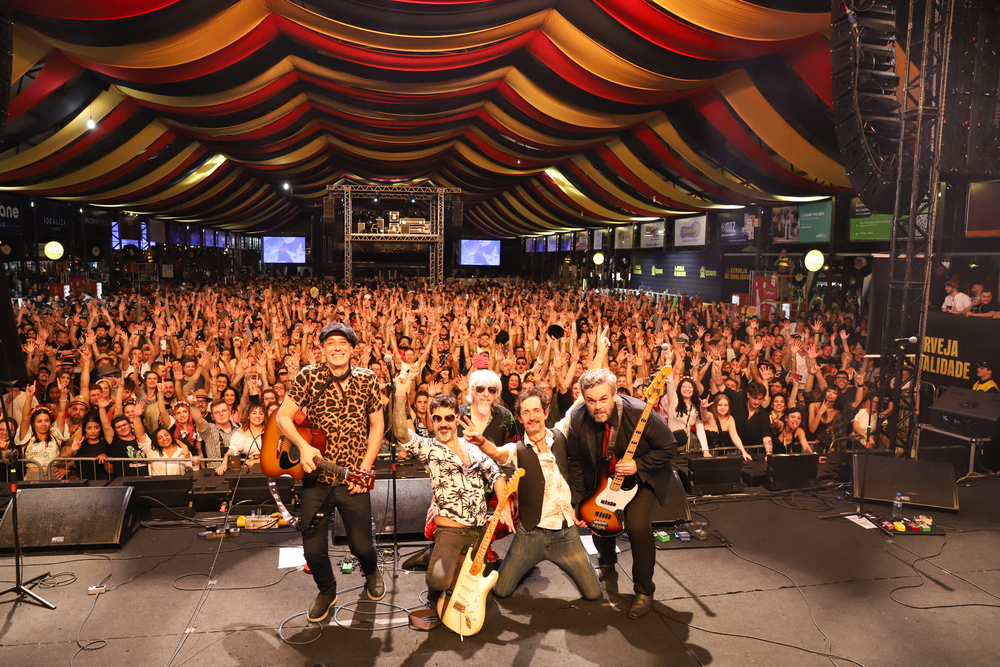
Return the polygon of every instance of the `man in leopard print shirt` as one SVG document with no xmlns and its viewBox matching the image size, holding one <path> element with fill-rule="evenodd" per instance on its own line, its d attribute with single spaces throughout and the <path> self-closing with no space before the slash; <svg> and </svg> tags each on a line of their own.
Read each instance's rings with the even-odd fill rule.
<svg viewBox="0 0 1000 667">
<path fill-rule="evenodd" d="M 338 322 L 326 325 L 320 332 L 319 339 L 324 355 L 324 363 L 303 367 L 293 381 L 279 410 L 277 420 L 282 433 L 300 447 L 303 468 L 308 474 L 317 468 L 314 458 L 323 457 L 342 467 L 371 470 L 381 445 L 384 432 L 384 419 L 375 375 L 369 370 L 352 366 L 350 360 L 358 337 L 350 326 Z M 366 488 L 349 483 L 340 484 L 324 470 L 315 477 L 307 476 L 303 481 L 301 508 L 304 554 L 320 593 L 306 616 L 310 622 L 319 622 L 327 618 L 337 599 L 337 587 L 328 551 L 330 518 L 336 508 L 343 518 L 350 550 L 355 555 L 366 578 L 365 592 L 370 600 L 381 600 L 385 593 L 371 534 L 371 500 Z M 326 437 L 326 447 L 322 452 L 309 444 L 295 429 L 293 418 L 299 409 L 305 410 L 313 427 L 322 430 Z"/>
</svg>

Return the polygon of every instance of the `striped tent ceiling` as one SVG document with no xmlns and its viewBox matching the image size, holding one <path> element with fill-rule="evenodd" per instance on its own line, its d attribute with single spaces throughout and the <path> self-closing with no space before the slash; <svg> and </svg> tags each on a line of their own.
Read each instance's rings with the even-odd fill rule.
<svg viewBox="0 0 1000 667">
<path fill-rule="evenodd" d="M 13 65 L 8 124 L 0 160 L 0 190 L 110 207 L 223 229 L 271 231 L 316 210 L 331 183 L 392 183 L 462 188 L 466 227 L 500 238 L 619 224 L 680 213 L 820 196 L 849 190 L 831 121 L 830 0 L 180 0 L 14 0 Z"/>
</svg>

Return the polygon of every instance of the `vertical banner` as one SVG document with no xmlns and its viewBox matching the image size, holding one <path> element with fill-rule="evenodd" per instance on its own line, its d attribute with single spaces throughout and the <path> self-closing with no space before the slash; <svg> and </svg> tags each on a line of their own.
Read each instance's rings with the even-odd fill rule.
<svg viewBox="0 0 1000 667">
<path fill-rule="evenodd" d="M 147 223 L 147 239 L 150 243 L 154 243 L 158 245 L 164 245 L 166 242 L 166 228 L 165 221 L 157 219 L 150 219 Z"/>
<path fill-rule="evenodd" d="M 602 229 L 594 230 L 594 239 L 593 243 L 594 247 L 594 250 L 603 250 L 605 245 L 606 231 Z"/>
<path fill-rule="evenodd" d="M 674 247 L 699 246 L 704 246 L 706 242 L 706 233 L 707 215 L 704 215 L 685 218 L 678 218 L 674 220 Z"/>
<path fill-rule="evenodd" d="M 832 198 L 821 201 L 799 205 L 799 241 L 803 243 L 822 243 L 831 241 L 831 233 L 833 209 L 833 203 Z"/>
<path fill-rule="evenodd" d="M 752 283 L 752 289 L 751 304 L 757 307 L 757 313 L 761 321 L 765 322 L 769 320 L 771 314 L 778 309 L 778 297 L 777 276 L 771 276 L 767 277 L 754 277 Z"/>
<path fill-rule="evenodd" d="M 586 252 L 588 249 L 588 231 L 575 232 L 575 251 L 581 251 Z"/>
</svg>

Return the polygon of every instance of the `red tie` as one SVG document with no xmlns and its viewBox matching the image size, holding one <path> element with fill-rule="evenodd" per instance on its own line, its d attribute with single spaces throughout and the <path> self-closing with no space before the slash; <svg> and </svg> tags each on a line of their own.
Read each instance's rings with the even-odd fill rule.
<svg viewBox="0 0 1000 667">
<path fill-rule="evenodd" d="M 602 454 L 602 458 L 607 458 L 607 452 L 610 436 L 611 431 L 611 427 L 610 423 L 605 423 L 605 432 L 603 442 Z"/>
</svg>

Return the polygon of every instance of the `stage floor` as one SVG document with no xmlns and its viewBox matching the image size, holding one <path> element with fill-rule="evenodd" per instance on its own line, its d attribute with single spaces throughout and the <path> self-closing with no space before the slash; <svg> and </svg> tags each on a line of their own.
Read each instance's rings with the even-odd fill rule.
<svg viewBox="0 0 1000 667">
<path fill-rule="evenodd" d="M 627 540 L 623 542 L 618 576 L 607 583 L 605 599 L 593 603 L 579 599 L 571 582 L 556 567 L 544 562 L 507 601 L 491 598 L 483 632 L 464 641 L 443 627 L 427 634 L 405 628 L 405 614 L 386 612 L 418 605 L 425 587 L 423 573 L 387 572 L 386 605 L 360 601 L 361 574 L 340 576 L 339 620 L 320 629 L 297 616 L 284 627 L 285 638 L 309 644 L 291 645 L 279 638 L 278 628 L 288 617 L 305 611 L 316 593 L 311 578 L 298 569 L 278 570 L 279 549 L 299 546 L 298 534 L 289 529 L 253 532 L 222 540 L 198 539 L 197 528 L 141 529 L 121 551 L 28 555 L 25 577 L 51 572 L 58 586 L 35 589 L 58 609 L 0 599 L 0 664 L 19 665 L 88 665 L 453 665 L 464 659 L 475 665 L 673 665 L 808 667 L 832 664 L 826 655 L 842 656 L 833 665 L 887 666 L 996 665 L 1000 651 L 996 606 L 1000 604 L 1000 478 L 990 477 L 960 483 L 960 512 L 923 511 L 948 532 L 943 536 L 903 535 L 890 538 L 841 518 L 822 520 L 821 515 L 853 507 L 837 500 L 837 489 L 698 500 L 691 508 L 696 518 L 729 540 L 731 547 L 659 550 L 654 611 L 636 622 L 624 616 L 632 593 Z M 13 581 L 12 558 L 0 559 L 3 580 Z M 88 588 L 107 579 L 108 594 L 88 596 Z M 403 558 L 418 547 L 401 544 Z M 96 649 L 78 652 L 78 640 Z M 348 552 L 337 544 L 335 562 Z"/>
</svg>

